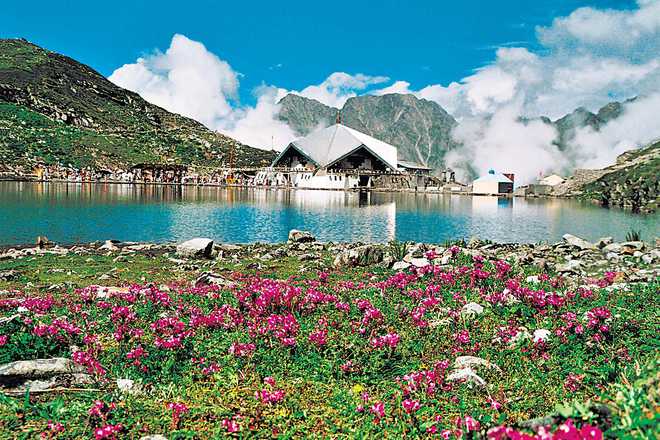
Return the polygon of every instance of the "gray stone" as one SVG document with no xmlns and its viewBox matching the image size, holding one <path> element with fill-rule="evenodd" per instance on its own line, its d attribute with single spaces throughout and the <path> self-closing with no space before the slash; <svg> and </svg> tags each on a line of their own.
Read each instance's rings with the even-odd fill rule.
<svg viewBox="0 0 660 440">
<path fill-rule="evenodd" d="M 568 244 L 583 250 L 592 250 L 596 249 L 596 245 L 585 240 L 579 237 L 575 236 L 571 234 L 564 234 L 562 238 Z"/>
<path fill-rule="evenodd" d="M 64 358 L 53 358 L 51 359 L 44 359 L 17 361 L 6 364 L 0 366 L 0 389 L 8 394 L 22 394 L 28 390 L 32 392 L 45 392 L 66 385 L 77 384 L 88 384 L 92 382 L 90 375 L 86 373 L 83 367 L 75 364 L 72 360 Z"/>
<path fill-rule="evenodd" d="M 555 270 L 559 273 L 573 273 L 578 274 L 583 263 L 579 260 L 570 260 L 563 264 L 557 264 Z"/>
<path fill-rule="evenodd" d="M 392 269 L 396 271 L 399 271 L 408 269 L 411 265 L 410 263 L 403 261 L 398 261 L 393 264 Z"/>
<path fill-rule="evenodd" d="M 13 270 L 8 270 L 0 272 L 0 280 L 6 281 L 10 281 L 14 280 L 18 277 L 19 273 L 17 271 Z"/>
<path fill-rule="evenodd" d="M 332 264 L 336 267 L 344 267 L 367 266 L 379 263 L 384 259 L 384 252 L 381 246 L 375 245 L 362 245 L 339 253 Z"/>
<path fill-rule="evenodd" d="M 143 436 L 139 439 L 142 440 L 166 440 L 168 439 L 164 436 L 159 434 L 155 434 L 151 435 Z"/>
<path fill-rule="evenodd" d="M 479 315 L 483 313 L 484 309 L 482 306 L 476 303 L 472 302 L 471 302 L 464 305 L 461 310 L 461 314 L 465 316 L 466 315 Z"/>
<path fill-rule="evenodd" d="M 408 262 L 412 265 L 418 268 L 429 266 L 430 264 L 429 260 L 426 258 L 413 258 Z"/>
<path fill-rule="evenodd" d="M 482 378 L 470 368 L 466 367 L 452 372 L 447 376 L 447 380 L 451 382 L 466 382 L 470 386 L 476 386 L 482 388 L 487 385 L 486 381 Z"/>
<path fill-rule="evenodd" d="M 455 359 L 453 366 L 454 369 L 458 370 L 466 368 L 483 367 L 495 370 L 501 373 L 501 369 L 495 364 L 485 359 L 474 356 L 460 356 Z"/>
<path fill-rule="evenodd" d="M 612 243 L 603 247 L 602 250 L 603 252 L 608 253 L 612 252 L 616 253 L 620 253 L 622 249 L 622 248 L 621 244 L 617 243 Z"/>
<path fill-rule="evenodd" d="M 289 232 L 288 239 L 289 242 L 298 243 L 307 243 L 316 241 L 316 239 L 310 232 L 293 229 Z"/>
<path fill-rule="evenodd" d="M 231 289 L 237 284 L 221 275 L 210 272 L 204 272 L 195 280 L 193 285 L 196 287 L 199 287 L 207 285 L 214 285 L 218 286 L 222 288 L 226 288 Z"/>
<path fill-rule="evenodd" d="M 116 246 L 117 241 L 111 240 L 106 240 L 104 244 L 98 248 L 100 249 L 98 250 L 106 250 L 111 252 L 118 251 L 119 247 Z"/>
<path fill-rule="evenodd" d="M 613 243 L 613 238 L 611 237 L 602 237 L 597 241 L 596 245 L 599 249 L 603 249 L 604 247 Z"/>
<path fill-rule="evenodd" d="M 190 258 L 210 258 L 213 248 L 213 240 L 206 238 L 194 238 L 196 239 L 189 240 L 178 245 L 176 249 L 176 253 L 178 256 Z"/>
</svg>

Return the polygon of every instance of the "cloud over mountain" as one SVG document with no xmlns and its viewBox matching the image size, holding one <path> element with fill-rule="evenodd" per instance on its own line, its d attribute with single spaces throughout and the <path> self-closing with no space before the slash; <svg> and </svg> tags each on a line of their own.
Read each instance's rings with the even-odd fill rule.
<svg viewBox="0 0 660 440">
<path fill-rule="evenodd" d="M 293 131 L 277 117 L 279 99 L 289 92 L 317 100 L 332 107 L 340 107 L 351 97 L 363 94 L 408 93 L 436 102 L 460 121 L 453 136 L 465 146 L 448 157 L 449 163 L 464 173 L 483 173 L 490 167 L 517 172 L 523 182 L 531 180 L 540 172 L 570 172 L 573 168 L 607 164 L 619 152 L 660 136 L 660 125 L 645 122 L 647 113 L 658 114 L 660 108 L 660 0 L 638 0 L 637 7 L 630 10 L 580 8 L 565 17 L 556 17 L 548 27 L 537 27 L 536 34 L 541 50 L 533 51 L 524 47 L 501 47 L 496 50 L 493 62 L 477 69 L 470 75 L 447 85 L 431 84 L 416 90 L 404 78 L 391 81 L 386 77 L 334 72 L 319 84 L 311 84 L 298 91 L 283 89 L 274 85 L 264 85 L 254 90 L 256 105 L 244 106 L 237 100 L 240 76 L 231 66 L 197 42 L 176 34 L 166 52 L 154 52 L 118 69 L 109 77 L 116 84 L 139 93 L 149 101 L 198 120 L 247 144 L 263 148 L 282 147 L 294 137 Z M 622 118 L 603 127 L 600 132 L 584 129 L 577 133 L 565 151 L 558 151 L 553 143 L 557 135 L 550 125 L 528 120 L 543 116 L 556 119 L 581 106 L 593 111 L 614 100 L 622 101 L 635 96 L 641 98 L 627 105 Z"/>
</svg>

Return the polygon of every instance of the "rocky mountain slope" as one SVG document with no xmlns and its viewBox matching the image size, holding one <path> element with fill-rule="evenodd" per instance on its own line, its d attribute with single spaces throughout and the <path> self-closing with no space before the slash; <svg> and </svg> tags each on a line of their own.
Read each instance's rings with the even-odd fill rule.
<svg viewBox="0 0 660 440">
<path fill-rule="evenodd" d="M 170 163 L 220 166 L 229 163 L 230 149 L 234 149 L 235 163 L 240 166 L 265 165 L 273 159 L 275 153 L 246 146 L 231 138 L 214 132 L 197 122 L 165 110 L 149 103 L 136 94 L 116 86 L 91 68 L 65 56 L 45 50 L 26 40 L 0 40 L 0 168 L 15 165 L 27 167 L 38 161 L 49 163 L 71 164 L 77 167 L 126 167 L 138 163 Z"/>
<path fill-rule="evenodd" d="M 582 107 L 578 108 L 572 112 L 552 122 L 549 118 L 542 118 L 543 121 L 553 126 L 558 131 L 558 137 L 556 141 L 557 146 L 562 150 L 566 149 L 567 145 L 575 136 L 577 130 L 581 128 L 585 128 L 589 127 L 595 131 L 599 131 L 600 128 L 612 120 L 617 118 L 624 112 L 624 105 L 633 100 L 629 100 L 624 102 L 611 102 L 600 108 L 597 113 L 593 113 Z"/>
<path fill-rule="evenodd" d="M 451 131 L 457 124 L 455 119 L 436 103 L 409 95 L 393 94 L 378 96 L 366 95 L 348 99 L 341 111 L 341 119 L 343 124 L 398 147 L 400 160 L 413 161 L 436 169 L 445 167 L 443 160 L 446 152 L 457 146 L 451 137 Z M 299 135 L 305 135 L 316 128 L 334 123 L 339 109 L 327 106 L 317 101 L 290 93 L 280 101 L 279 119 L 285 122 Z"/>
<path fill-rule="evenodd" d="M 575 174 L 564 183 L 554 189 L 556 195 L 570 196 L 574 195 L 584 199 L 591 200 L 604 206 L 625 208 L 637 212 L 651 213 L 657 211 L 660 198 L 660 140 L 641 149 L 629 151 L 619 156 L 615 164 L 600 170 L 577 170 Z"/>
</svg>

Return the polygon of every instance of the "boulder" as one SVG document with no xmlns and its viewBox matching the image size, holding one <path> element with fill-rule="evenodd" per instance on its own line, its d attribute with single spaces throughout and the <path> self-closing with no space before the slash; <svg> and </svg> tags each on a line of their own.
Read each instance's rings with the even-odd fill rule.
<svg viewBox="0 0 660 440">
<path fill-rule="evenodd" d="M 622 248 L 621 244 L 617 243 L 606 244 L 601 250 L 605 253 L 617 253 L 621 252 Z"/>
<path fill-rule="evenodd" d="M 106 250 L 112 252 L 118 251 L 119 247 L 115 245 L 120 242 L 113 240 L 106 240 L 103 245 L 99 247 L 99 250 Z"/>
<path fill-rule="evenodd" d="M 557 264 L 555 268 L 556 272 L 561 273 L 570 273 L 579 274 L 582 263 L 580 260 L 570 260 L 563 264 Z"/>
<path fill-rule="evenodd" d="M 599 239 L 596 244 L 597 248 L 602 249 L 606 246 L 607 246 L 613 243 L 613 238 L 611 237 L 603 237 Z"/>
<path fill-rule="evenodd" d="M 413 258 L 408 262 L 412 265 L 418 268 L 420 268 L 425 267 L 430 265 L 429 259 L 421 257 L 423 258 Z"/>
<path fill-rule="evenodd" d="M 403 261 L 398 261 L 393 264 L 392 269 L 396 271 L 400 271 L 408 269 L 411 265 L 410 263 Z"/>
<path fill-rule="evenodd" d="M 470 368 L 466 367 L 452 372 L 446 377 L 449 382 L 466 382 L 470 386 L 476 386 L 482 388 L 487 385 L 486 381 L 482 378 Z"/>
<path fill-rule="evenodd" d="M 8 271 L 4 271 L 0 272 L 0 280 L 5 281 L 10 281 L 14 280 L 18 277 L 19 273 L 17 271 L 13 270 L 6 270 Z"/>
<path fill-rule="evenodd" d="M 336 267 L 344 267 L 367 266 L 383 262 L 384 254 L 382 247 L 375 245 L 363 245 L 350 249 L 346 250 L 337 255 L 333 264 Z"/>
<path fill-rule="evenodd" d="M 179 256 L 189 258 L 210 258 L 213 250 L 213 240 L 206 238 L 195 238 L 179 244 L 176 249 L 176 254 Z"/>
<path fill-rule="evenodd" d="M 65 358 L 53 358 L 49 359 L 43 359 L 16 361 L 0 366 L 0 389 L 8 394 L 22 394 L 26 391 L 35 392 L 41 392 L 68 385 L 74 385 L 87 384 L 92 382 L 91 376 L 85 372 L 83 367 L 75 364 L 72 360 Z"/>
<path fill-rule="evenodd" d="M 209 285 L 214 285 L 218 286 L 222 288 L 226 288 L 230 289 L 235 287 L 236 283 L 226 278 L 221 275 L 210 272 L 204 272 L 193 283 L 194 287 L 199 287 Z"/>
<path fill-rule="evenodd" d="M 310 232 L 294 229 L 290 231 L 288 237 L 288 241 L 292 243 L 307 243 L 316 241 L 316 239 Z"/>
<path fill-rule="evenodd" d="M 468 368 L 479 367 L 483 367 L 495 370 L 501 373 L 501 369 L 496 365 L 492 363 L 485 359 L 474 356 L 460 356 L 455 359 L 453 367 L 457 370 Z"/>
<path fill-rule="evenodd" d="M 564 234 L 562 238 L 568 244 L 583 250 L 593 250 L 597 249 L 596 245 L 585 240 L 579 237 L 569 234 Z"/>
<path fill-rule="evenodd" d="M 536 344 L 538 342 L 543 342 L 547 341 L 551 333 L 549 330 L 545 329 L 538 329 L 534 331 L 533 336 L 533 340 Z"/>
<path fill-rule="evenodd" d="M 480 305 L 476 303 L 472 302 L 471 302 L 464 305 L 461 310 L 461 315 L 466 316 L 474 316 L 482 314 L 484 310 L 484 308 Z"/>
</svg>

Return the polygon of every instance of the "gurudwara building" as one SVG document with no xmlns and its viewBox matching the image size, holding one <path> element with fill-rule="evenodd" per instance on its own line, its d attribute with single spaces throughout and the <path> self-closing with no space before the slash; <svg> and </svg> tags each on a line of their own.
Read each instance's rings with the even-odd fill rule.
<svg viewBox="0 0 660 440">
<path fill-rule="evenodd" d="M 338 123 L 313 132 L 307 136 L 299 138 L 288 144 L 272 163 L 270 172 L 262 172 L 257 176 L 257 180 L 270 179 L 275 185 L 286 185 L 301 188 L 330 189 L 383 188 L 393 187 L 408 188 L 426 187 L 434 179 L 430 176 L 431 168 L 408 161 L 399 161 L 396 147 Z"/>
</svg>

